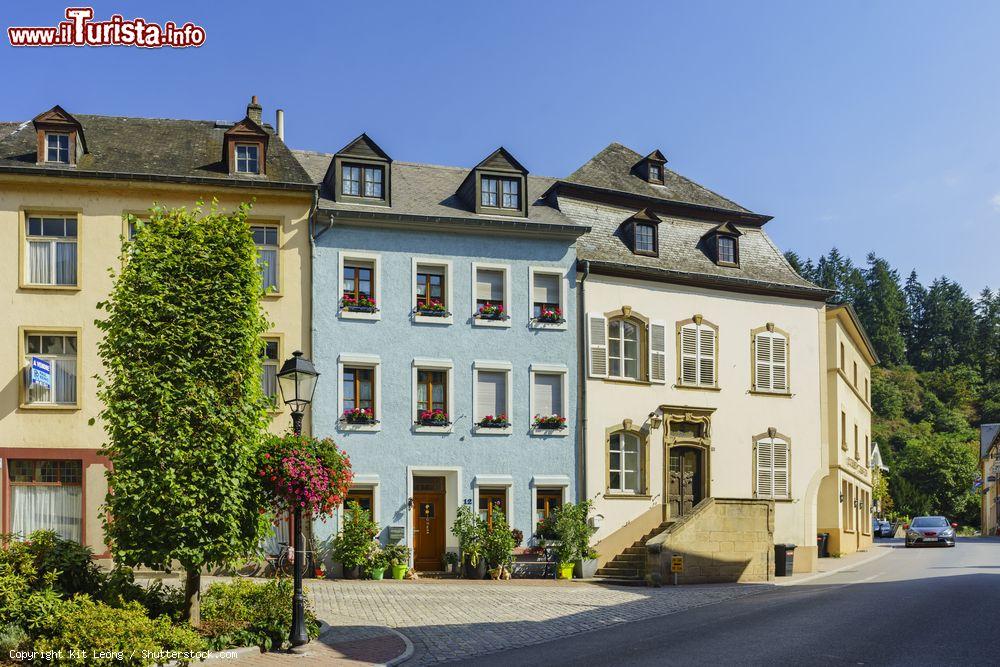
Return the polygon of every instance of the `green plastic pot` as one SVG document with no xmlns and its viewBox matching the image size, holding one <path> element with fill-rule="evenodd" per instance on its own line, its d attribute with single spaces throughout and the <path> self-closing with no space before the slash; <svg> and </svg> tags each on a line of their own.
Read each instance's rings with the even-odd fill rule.
<svg viewBox="0 0 1000 667">
<path fill-rule="evenodd" d="M 392 570 L 391 575 L 393 579 L 398 580 L 403 580 L 407 572 L 408 568 L 406 564 L 401 564 L 397 565 L 392 565 Z"/>
<path fill-rule="evenodd" d="M 372 568 L 370 571 L 370 575 L 372 580 L 383 580 L 384 576 L 385 568 L 384 567 L 380 568 Z"/>
<path fill-rule="evenodd" d="M 569 580 L 573 578 L 573 573 L 575 565 L 572 561 L 568 563 L 560 563 L 558 567 L 558 579 L 564 579 Z"/>
</svg>

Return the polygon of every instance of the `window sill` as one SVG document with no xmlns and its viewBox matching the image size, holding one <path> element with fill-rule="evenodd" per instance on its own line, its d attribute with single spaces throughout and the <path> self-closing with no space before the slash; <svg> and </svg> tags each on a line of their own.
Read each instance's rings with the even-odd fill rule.
<svg viewBox="0 0 1000 667">
<path fill-rule="evenodd" d="M 473 317 L 472 325 L 477 327 L 498 328 L 511 328 L 511 319 L 503 320 L 489 320 Z"/>
<path fill-rule="evenodd" d="M 605 378 L 597 378 L 609 383 L 618 384 L 640 386 L 651 386 L 653 383 L 643 380 L 618 377 L 607 377 Z"/>
<path fill-rule="evenodd" d="M 530 435 L 534 437 L 567 437 L 569 434 L 569 428 L 557 429 L 548 429 L 531 427 L 530 431 Z"/>
<path fill-rule="evenodd" d="M 271 299 L 276 299 L 280 298 L 284 295 L 283 292 L 277 291 L 271 291 L 262 295 L 262 298 L 266 300 Z"/>
<path fill-rule="evenodd" d="M 678 383 L 674 385 L 674 388 L 679 389 L 690 390 L 713 391 L 719 392 L 723 389 L 717 385 L 712 386 L 694 385 L 689 385 L 678 382 Z"/>
<path fill-rule="evenodd" d="M 441 426 L 427 426 L 416 424 L 412 425 L 412 432 L 416 434 L 445 434 L 453 432 L 453 425 Z"/>
<path fill-rule="evenodd" d="M 557 330 L 564 331 L 568 328 L 566 322 L 559 323 L 545 322 L 540 322 L 532 320 L 529 324 L 529 329 L 546 330 Z"/>
<path fill-rule="evenodd" d="M 605 499 L 624 500 L 649 500 L 653 497 L 651 495 L 641 494 L 616 493 L 614 492 L 606 492 L 602 495 Z"/>
<path fill-rule="evenodd" d="M 479 436 L 502 436 L 511 435 L 513 432 L 512 426 L 500 427 L 484 427 L 477 425 L 473 425 L 473 434 Z"/>
<path fill-rule="evenodd" d="M 354 432 L 377 432 L 381 431 L 381 423 L 371 424 L 358 424 L 338 423 L 337 429 L 338 431 L 347 433 Z"/>
<path fill-rule="evenodd" d="M 39 411 L 58 411 L 62 412 L 77 411 L 81 410 L 82 406 L 79 404 L 50 404 L 28 403 L 22 403 L 18 408 L 22 410 Z"/>
<path fill-rule="evenodd" d="M 752 395 L 776 397 L 790 398 L 794 395 L 788 391 L 769 391 L 752 389 L 748 392 Z"/>
<path fill-rule="evenodd" d="M 789 497 L 777 498 L 766 496 L 759 496 L 755 494 L 754 499 L 764 500 L 768 500 L 772 501 L 776 503 L 791 503 L 795 502 L 795 499 Z"/>
<path fill-rule="evenodd" d="M 82 288 L 79 284 L 75 285 L 48 285 L 42 284 L 20 283 L 18 289 L 25 290 L 50 291 L 71 292 L 81 291 Z"/>
<path fill-rule="evenodd" d="M 412 321 L 417 324 L 446 325 L 453 325 L 453 316 L 450 315 L 442 317 L 413 314 Z"/>
<path fill-rule="evenodd" d="M 340 319 L 348 319 L 359 320 L 376 321 L 381 320 L 381 312 L 379 311 L 373 313 L 345 310 L 341 309 L 338 314 Z"/>
</svg>

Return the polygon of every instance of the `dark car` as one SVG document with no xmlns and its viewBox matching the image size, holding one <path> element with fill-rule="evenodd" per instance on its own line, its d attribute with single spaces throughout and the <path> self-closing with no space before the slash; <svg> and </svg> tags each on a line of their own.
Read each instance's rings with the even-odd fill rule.
<svg viewBox="0 0 1000 667">
<path fill-rule="evenodd" d="M 926 546 L 930 545 L 954 547 L 956 543 L 955 540 L 957 524 L 951 523 L 943 516 L 923 516 L 914 518 L 910 524 L 904 527 L 906 531 L 905 544 L 907 548 L 914 546 Z"/>
</svg>

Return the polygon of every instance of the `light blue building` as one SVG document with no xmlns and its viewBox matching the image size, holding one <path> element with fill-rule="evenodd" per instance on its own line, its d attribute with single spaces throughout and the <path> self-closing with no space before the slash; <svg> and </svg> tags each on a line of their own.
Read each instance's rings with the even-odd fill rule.
<svg viewBox="0 0 1000 667">
<path fill-rule="evenodd" d="M 588 229 L 567 219 L 543 197 L 553 180 L 533 177 L 502 147 L 470 170 L 394 161 L 364 134 L 335 155 L 300 152 L 296 156 L 321 188 L 314 229 L 312 357 L 321 377 L 312 408 L 312 432 L 318 436 L 332 436 L 349 454 L 356 477 L 351 499 L 371 508 L 382 529 L 382 541 L 401 539 L 413 549 L 416 569 L 440 570 L 444 551 L 458 551 L 450 529 L 460 505 L 471 505 L 487 518 L 498 505 L 530 544 L 537 518 L 562 502 L 577 500 L 578 445 L 576 436 L 577 340 L 575 240 Z M 316 526 L 319 537 L 336 527 Z"/>
</svg>

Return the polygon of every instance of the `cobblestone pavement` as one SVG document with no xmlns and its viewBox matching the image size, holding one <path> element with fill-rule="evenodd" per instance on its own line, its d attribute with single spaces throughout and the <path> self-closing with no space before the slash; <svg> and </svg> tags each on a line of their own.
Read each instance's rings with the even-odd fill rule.
<svg viewBox="0 0 1000 667">
<path fill-rule="evenodd" d="M 265 653 L 246 649 L 229 652 L 220 652 L 217 657 L 205 661 L 206 667 L 223 667 L 227 665 L 242 667 L 318 667 L 323 666 L 342 667 L 384 664 L 402 657 L 407 650 L 406 641 L 395 632 L 383 626 L 371 626 L 343 623 L 329 628 L 318 638 L 305 645 L 300 653 L 273 652 Z"/>
<path fill-rule="evenodd" d="M 317 616 L 334 626 L 386 626 L 398 629 L 412 641 L 415 651 L 407 666 L 440 663 L 532 644 L 628 622 L 667 614 L 771 590 L 769 585 L 721 584 L 655 588 L 631 587 L 610 587 L 577 582 L 523 581 L 492 582 L 427 580 L 417 581 L 339 581 L 308 581 L 308 590 Z"/>
</svg>

